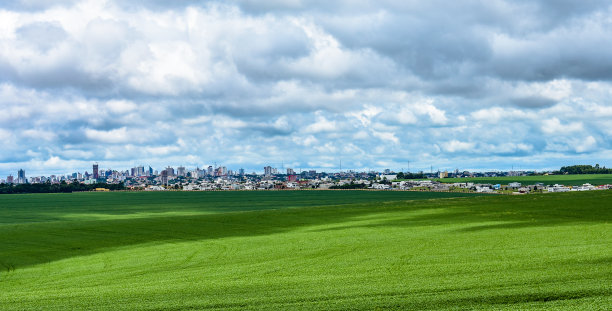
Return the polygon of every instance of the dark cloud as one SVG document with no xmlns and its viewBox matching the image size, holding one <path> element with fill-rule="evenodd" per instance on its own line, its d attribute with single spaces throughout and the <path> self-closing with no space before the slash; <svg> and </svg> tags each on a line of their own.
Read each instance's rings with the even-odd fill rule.
<svg viewBox="0 0 612 311">
<path fill-rule="evenodd" d="M 550 23 L 556 25 L 561 24 L 565 24 L 583 16 L 609 10 L 611 5 L 609 1 L 603 0 L 586 0 L 582 1 L 564 0 L 559 0 L 551 1 L 549 0 L 533 1 L 522 0 L 521 2 L 532 5 L 536 7 L 536 14 L 546 20 Z"/>
<path fill-rule="evenodd" d="M 520 97 L 511 99 L 511 103 L 517 106 L 524 108 L 547 108 L 554 105 L 558 102 L 550 98 L 538 97 Z"/>
</svg>

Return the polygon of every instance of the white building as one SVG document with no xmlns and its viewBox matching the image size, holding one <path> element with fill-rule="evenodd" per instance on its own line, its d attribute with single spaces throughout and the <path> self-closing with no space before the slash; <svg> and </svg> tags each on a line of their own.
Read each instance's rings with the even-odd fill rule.
<svg viewBox="0 0 612 311">
<path fill-rule="evenodd" d="M 383 184 L 373 183 L 371 187 L 373 189 L 382 190 L 386 190 L 390 189 L 390 186 L 386 184 Z"/>
<path fill-rule="evenodd" d="M 580 186 L 579 186 L 572 188 L 572 191 L 588 191 L 595 190 L 596 188 L 596 187 L 588 183 L 587 183 Z"/>
<path fill-rule="evenodd" d="M 570 188 L 568 187 L 562 186 L 564 185 L 555 184 L 555 185 L 547 187 L 547 191 L 550 192 L 566 192 L 570 191 Z"/>
</svg>

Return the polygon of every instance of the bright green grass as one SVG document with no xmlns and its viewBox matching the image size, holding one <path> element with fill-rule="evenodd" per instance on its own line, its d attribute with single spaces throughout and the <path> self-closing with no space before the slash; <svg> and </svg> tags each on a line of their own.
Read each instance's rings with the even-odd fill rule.
<svg viewBox="0 0 612 311">
<path fill-rule="evenodd" d="M 90 193 L 43 195 L 5 195 L 0 197 L 0 310 L 71 309 L 154 309 L 184 310 L 189 309 L 440 309 L 523 310 L 527 309 L 610 310 L 612 302 L 612 191 L 603 191 L 517 196 L 475 196 L 460 198 L 434 198 L 458 194 L 437 193 L 349 191 L 259 192 Z"/>
<path fill-rule="evenodd" d="M 595 185 L 612 184 L 612 174 L 585 174 L 583 175 L 558 175 L 536 176 L 499 177 L 486 177 L 464 178 L 450 178 L 438 179 L 436 180 L 445 183 L 467 182 L 480 183 L 502 184 L 506 185 L 511 182 L 520 182 L 524 184 L 533 184 L 541 182 L 547 185 L 560 184 L 571 186 L 580 185 L 587 183 Z"/>
</svg>

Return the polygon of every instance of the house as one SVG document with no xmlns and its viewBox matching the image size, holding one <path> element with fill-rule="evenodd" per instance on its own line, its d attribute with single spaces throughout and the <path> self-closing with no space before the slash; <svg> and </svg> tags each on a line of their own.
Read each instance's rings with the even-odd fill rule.
<svg viewBox="0 0 612 311">
<path fill-rule="evenodd" d="M 183 186 L 183 190 L 186 191 L 192 191 L 201 190 L 200 186 L 195 184 L 190 184 Z"/>
<path fill-rule="evenodd" d="M 555 185 L 547 187 L 547 191 L 550 192 L 566 192 L 570 191 L 570 188 L 568 187 L 562 186 L 564 185 L 555 184 Z"/>
<path fill-rule="evenodd" d="M 145 191 L 165 191 L 166 189 L 164 187 L 151 185 L 146 188 L 145 187 Z"/>
<path fill-rule="evenodd" d="M 595 190 L 595 187 L 592 185 L 588 183 L 587 183 L 580 186 L 579 186 L 572 188 L 572 191 L 586 191 Z"/>
<path fill-rule="evenodd" d="M 383 184 L 373 183 L 371 187 L 373 189 L 382 190 L 386 190 L 390 189 L 390 186 L 386 184 Z"/>
<path fill-rule="evenodd" d="M 521 187 L 521 183 L 517 182 L 513 182 L 511 183 L 510 184 L 509 182 L 508 187 L 513 188 L 517 188 Z"/>
<path fill-rule="evenodd" d="M 493 192 L 493 188 L 492 190 L 490 186 L 484 186 L 478 185 L 480 186 L 476 186 L 476 191 L 482 193 L 488 193 Z"/>
</svg>

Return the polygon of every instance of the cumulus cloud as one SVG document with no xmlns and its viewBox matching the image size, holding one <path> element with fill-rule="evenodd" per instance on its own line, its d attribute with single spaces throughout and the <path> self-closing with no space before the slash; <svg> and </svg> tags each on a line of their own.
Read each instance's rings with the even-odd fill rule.
<svg viewBox="0 0 612 311">
<path fill-rule="evenodd" d="M 156 1 L 19 0 L 0 3 L 0 137 L 4 143 L 0 155 L 0 177 L 20 167 L 42 172 L 49 170 L 83 170 L 92 160 L 120 168 L 139 164 L 201 166 L 216 162 L 251 170 L 285 161 L 299 167 L 334 168 L 341 157 L 345 168 L 402 168 L 408 159 L 414 169 L 441 166 L 485 169 L 510 161 L 527 163 L 534 168 L 555 168 L 569 161 L 603 163 L 612 148 L 612 103 L 612 67 L 610 42 L 612 7 L 608 1 L 459 1 L 303 1 Z"/>
</svg>

